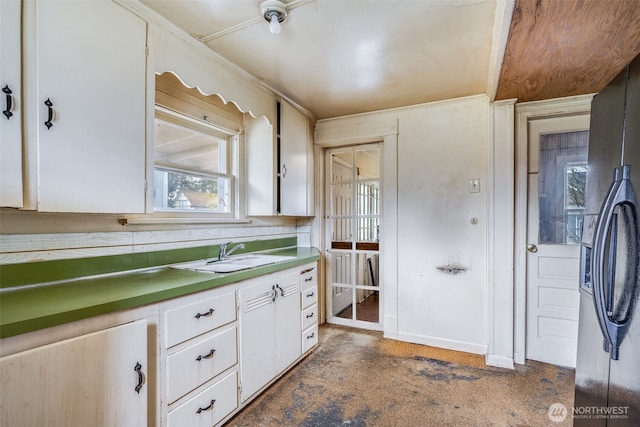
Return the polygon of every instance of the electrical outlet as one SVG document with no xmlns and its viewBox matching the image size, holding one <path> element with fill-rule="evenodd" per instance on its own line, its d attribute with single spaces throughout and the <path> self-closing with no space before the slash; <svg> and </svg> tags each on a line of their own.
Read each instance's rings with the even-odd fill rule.
<svg viewBox="0 0 640 427">
<path fill-rule="evenodd" d="M 480 191 L 480 183 L 478 178 L 471 178 L 469 182 L 469 192 L 472 193 L 479 193 Z"/>
</svg>

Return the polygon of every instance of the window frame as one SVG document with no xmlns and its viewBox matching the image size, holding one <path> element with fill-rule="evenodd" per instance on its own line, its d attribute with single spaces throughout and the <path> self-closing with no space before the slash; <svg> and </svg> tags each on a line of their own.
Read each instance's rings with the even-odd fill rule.
<svg viewBox="0 0 640 427">
<path fill-rule="evenodd" d="M 242 131 L 229 129 L 215 123 L 215 117 L 205 120 L 200 120 L 178 111 L 156 104 L 154 107 L 153 130 L 157 120 L 189 130 L 227 140 L 226 166 L 227 173 L 211 172 L 202 171 L 197 168 L 190 168 L 164 162 L 156 162 L 155 157 L 155 132 L 152 138 L 152 151 L 150 157 L 151 171 L 149 184 L 151 187 L 150 208 L 152 217 L 172 219 L 177 218 L 188 222 L 189 218 L 196 219 L 219 220 L 223 222 L 227 220 L 238 220 L 243 218 L 239 201 L 242 199 L 242 158 L 241 139 Z M 154 174 L 157 168 L 212 177 L 224 177 L 230 179 L 230 200 L 228 204 L 230 208 L 229 212 L 218 212 L 205 209 L 181 209 L 177 208 L 155 209 L 153 197 L 155 188 Z"/>
</svg>

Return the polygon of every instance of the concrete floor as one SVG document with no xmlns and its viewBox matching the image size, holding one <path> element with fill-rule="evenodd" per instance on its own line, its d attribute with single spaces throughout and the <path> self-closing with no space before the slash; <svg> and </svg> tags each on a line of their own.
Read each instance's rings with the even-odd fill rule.
<svg viewBox="0 0 640 427">
<path fill-rule="evenodd" d="M 571 415 L 563 423 L 552 422 L 548 415 L 550 405 L 561 402 L 570 412 L 573 404 L 574 370 L 535 362 L 509 370 L 484 366 L 483 357 L 384 339 L 379 332 L 364 331 L 323 324 L 320 329 L 320 343 L 318 348 L 226 424 L 234 427 L 282 426 L 326 427 L 335 426 L 390 426 L 409 427 L 432 426 L 551 426 L 571 425 Z"/>
</svg>

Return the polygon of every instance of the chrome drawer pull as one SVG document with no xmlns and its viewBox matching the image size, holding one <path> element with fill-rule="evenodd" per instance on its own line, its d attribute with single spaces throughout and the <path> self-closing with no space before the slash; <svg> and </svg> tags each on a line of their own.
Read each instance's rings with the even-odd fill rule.
<svg viewBox="0 0 640 427">
<path fill-rule="evenodd" d="M 195 412 L 198 414 L 199 414 L 203 411 L 207 411 L 213 409 L 214 403 L 215 405 L 215 400 L 211 400 L 210 405 L 204 408 L 200 408 Z"/>
<path fill-rule="evenodd" d="M 196 319 L 198 319 L 201 317 L 207 317 L 212 316 L 213 312 L 214 314 L 214 309 L 212 308 L 210 308 L 208 312 L 202 313 L 197 313 L 195 316 Z"/>
<path fill-rule="evenodd" d="M 199 355 L 196 359 L 196 361 L 200 361 L 203 359 L 209 359 L 213 357 L 215 352 L 215 349 L 211 349 L 209 353 L 205 355 Z"/>
</svg>

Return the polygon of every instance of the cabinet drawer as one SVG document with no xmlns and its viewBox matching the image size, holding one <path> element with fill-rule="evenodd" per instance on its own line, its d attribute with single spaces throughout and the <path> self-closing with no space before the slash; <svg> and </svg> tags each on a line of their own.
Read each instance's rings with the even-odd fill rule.
<svg viewBox="0 0 640 427">
<path fill-rule="evenodd" d="M 302 329 L 305 330 L 313 325 L 317 324 L 318 320 L 317 305 L 313 305 L 302 312 Z"/>
<path fill-rule="evenodd" d="M 317 303 L 318 297 L 318 293 L 317 288 L 318 287 L 314 286 L 306 289 L 302 289 L 301 293 L 302 303 L 302 307 L 304 308 L 308 307 L 313 304 Z"/>
<path fill-rule="evenodd" d="M 314 267 L 301 273 L 301 289 L 306 290 L 311 288 L 315 289 L 317 286 L 317 270 Z"/>
<path fill-rule="evenodd" d="M 237 363 L 237 336 L 235 325 L 207 338 L 200 339 L 194 344 L 167 357 L 167 378 L 168 382 L 167 389 L 168 402 L 171 403 L 230 367 Z"/>
<path fill-rule="evenodd" d="M 302 347 L 303 345 L 302 352 L 304 353 L 308 351 L 318 343 L 318 328 L 317 324 L 310 328 L 303 331 L 302 336 Z"/>
<path fill-rule="evenodd" d="M 167 311 L 165 314 L 166 339 L 167 347 L 171 347 L 179 343 L 236 320 L 236 310 L 235 293 L 231 292 L 226 294 L 210 298 L 203 301 Z"/>
<path fill-rule="evenodd" d="M 237 372 L 234 371 L 191 399 L 168 413 L 167 422 L 167 427 L 211 427 L 220 421 L 238 407 L 237 382 Z"/>
</svg>

